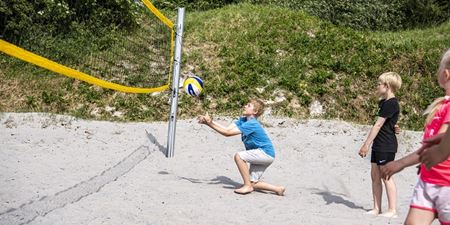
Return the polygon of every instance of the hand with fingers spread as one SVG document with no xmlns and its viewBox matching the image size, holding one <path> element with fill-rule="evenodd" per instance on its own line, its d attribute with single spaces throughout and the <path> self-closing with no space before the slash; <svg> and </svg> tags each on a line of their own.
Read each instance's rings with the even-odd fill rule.
<svg viewBox="0 0 450 225">
<path fill-rule="evenodd" d="M 449 158 L 449 156 L 446 152 L 441 149 L 440 145 L 434 145 L 421 152 L 420 156 L 420 160 L 425 166 L 428 170 L 432 168 L 434 166 L 444 161 Z"/>
<path fill-rule="evenodd" d="M 450 133 L 448 132 L 446 133 L 442 133 L 434 136 L 424 141 L 424 145 L 419 152 L 420 160 L 425 166 L 428 169 L 444 161 L 449 158 L 450 154 L 449 147 L 450 140 L 446 140 L 450 138 Z"/>
<path fill-rule="evenodd" d="M 440 133 L 427 139 L 423 141 L 423 144 L 421 148 L 419 149 L 418 154 L 421 155 L 429 148 L 435 145 L 441 144 L 440 143 L 444 136 L 444 133 Z"/>
</svg>

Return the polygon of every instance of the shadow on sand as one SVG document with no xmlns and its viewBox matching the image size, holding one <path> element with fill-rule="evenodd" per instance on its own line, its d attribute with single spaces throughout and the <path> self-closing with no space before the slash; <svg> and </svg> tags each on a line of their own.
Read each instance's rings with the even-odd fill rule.
<svg viewBox="0 0 450 225">
<path fill-rule="evenodd" d="M 227 189 L 234 189 L 238 188 L 242 186 L 242 184 L 235 181 L 230 178 L 229 178 L 225 176 L 217 176 L 216 178 L 212 179 L 211 180 L 208 184 L 221 184 L 225 185 L 223 187 Z"/>
<path fill-rule="evenodd" d="M 326 205 L 335 204 L 339 204 L 344 205 L 350 208 L 355 209 L 368 210 L 361 206 L 356 204 L 353 202 L 345 199 L 344 197 L 347 197 L 347 195 L 330 191 L 327 187 L 324 187 L 324 190 L 323 190 L 316 188 L 310 189 L 315 192 L 312 193 L 318 195 L 319 195 L 323 198 L 326 203 Z"/>
<path fill-rule="evenodd" d="M 230 189 L 234 189 L 238 188 L 242 186 L 242 184 L 235 181 L 225 176 L 217 176 L 217 177 L 210 180 L 202 180 L 194 178 L 192 178 L 186 177 L 182 176 L 177 177 L 181 180 L 185 180 L 191 182 L 191 183 L 200 184 L 218 185 L 222 184 L 223 186 L 223 188 Z"/>
<path fill-rule="evenodd" d="M 162 152 L 166 157 L 167 153 L 167 148 L 160 144 L 154 135 L 153 135 L 146 130 L 145 129 L 148 139 L 149 139 L 151 143 L 155 144 L 155 145 L 161 153 Z"/>
</svg>

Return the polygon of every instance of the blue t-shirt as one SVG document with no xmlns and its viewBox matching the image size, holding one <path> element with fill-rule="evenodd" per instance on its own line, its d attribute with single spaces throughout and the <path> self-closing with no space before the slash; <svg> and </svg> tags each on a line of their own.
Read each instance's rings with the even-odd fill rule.
<svg viewBox="0 0 450 225">
<path fill-rule="evenodd" d="M 270 156 L 275 157 L 275 151 L 272 143 L 270 139 L 266 133 L 257 119 L 252 119 L 247 121 L 247 117 L 242 117 L 235 122 L 238 128 L 242 133 L 241 138 L 244 143 L 246 150 L 258 149 L 262 149 L 266 154 Z"/>
</svg>

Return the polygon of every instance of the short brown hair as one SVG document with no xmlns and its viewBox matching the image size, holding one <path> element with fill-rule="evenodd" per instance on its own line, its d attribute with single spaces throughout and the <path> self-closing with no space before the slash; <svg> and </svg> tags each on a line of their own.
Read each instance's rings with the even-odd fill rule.
<svg viewBox="0 0 450 225">
<path fill-rule="evenodd" d="M 255 116 L 257 117 L 261 116 L 264 112 L 264 109 L 265 105 L 263 101 L 259 99 L 252 99 L 249 101 L 252 105 L 253 104 L 255 112 L 256 112 Z"/>
</svg>

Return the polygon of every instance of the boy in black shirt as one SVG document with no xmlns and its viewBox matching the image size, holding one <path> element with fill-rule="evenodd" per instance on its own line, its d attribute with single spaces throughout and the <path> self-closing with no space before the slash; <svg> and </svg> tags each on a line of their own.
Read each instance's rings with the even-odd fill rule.
<svg viewBox="0 0 450 225">
<path fill-rule="evenodd" d="M 361 157 L 365 157 L 368 153 L 369 147 L 372 143 L 371 164 L 372 189 L 374 204 L 373 209 L 366 213 L 378 216 L 381 212 L 382 187 L 381 180 L 384 182 L 388 199 L 388 211 L 380 216 L 389 217 L 397 217 L 396 208 L 396 187 L 393 179 L 386 180 L 381 177 L 380 167 L 384 166 L 387 163 L 394 160 L 398 145 L 397 142 L 395 127 L 398 120 L 400 110 L 398 101 L 395 97 L 395 92 L 401 87 L 401 78 L 397 73 L 391 72 L 383 73 L 378 79 L 378 84 L 377 93 L 382 99 L 379 103 L 379 107 L 378 118 L 375 124 L 372 128 L 366 140 L 358 153 Z"/>
</svg>

